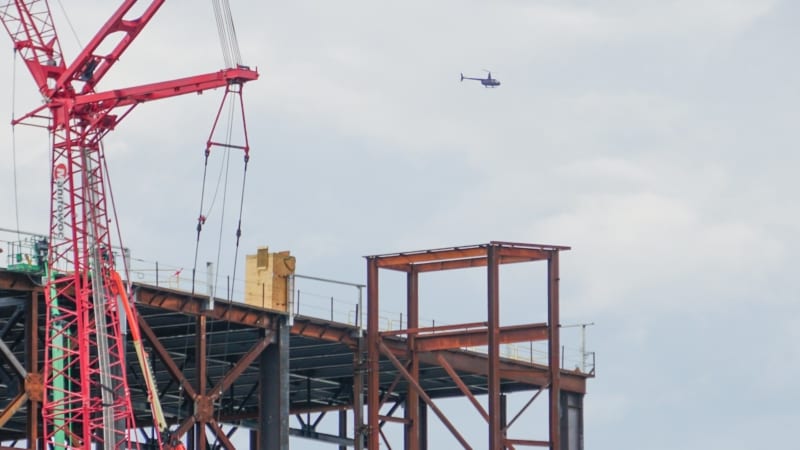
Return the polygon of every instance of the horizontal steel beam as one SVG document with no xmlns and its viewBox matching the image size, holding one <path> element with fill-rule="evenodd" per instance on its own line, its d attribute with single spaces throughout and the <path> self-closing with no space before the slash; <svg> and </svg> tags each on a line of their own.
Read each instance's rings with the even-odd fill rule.
<svg viewBox="0 0 800 450">
<path fill-rule="evenodd" d="M 190 294 L 185 292 L 148 285 L 140 284 L 134 284 L 134 298 L 136 303 L 150 307 L 196 316 L 204 316 L 210 319 L 221 320 L 258 328 L 273 328 L 276 317 L 284 314 L 240 303 L 215 300 L 213 309 L 207 311 L 208 296 Z"/>
<path fill-rule="evenodd" d="M 427 335 L 418 335 L 415 339 L 415 350 L 421 352 L 483 346 L 488 345 L 489 335 L 488 328 L 482 329 L 472 329 L 460 331 L 452 331 Z M 500 331 L 499 342 L 505 344 L 546 340 L 548 327 L 544 322 L 535 324 L 501 327 Z"/>
<path fill-rule="evenodd" d="M 424 272 L 486 266 L 488 255 L 488 247 L 497 248 L 498 264 L 507 264 L 548 259 L 550 253 L 555 251 L 570 250 L 570 247 L 560 246 L 513 243 L 507 242 L 493 241 L 487 244 L 420 251 L 381 255 L 368 256 L 367 258 L 376 260 L 378 268 L 409 272 L 413 266 L 416 272 Z"/>
<path fill-rule="evenodd" d="M 289 431 L 289 435 L 333 444 L 348 446 L 354 446 L 354 440 L 352 439 L 329 434 L 321 433 L 315 431 L 290 428 Z"/>
<path fill-rule="evenodd" d="M 353 328 L 343 328 L 321 324 L 305 319 L 299 317 L 295 317 L 293 326 L 290 331 L 291 335 L 297 335 L 325 341 L 343 343 L 353 348 L 357 347 L 357 339 L 352 334 L 357 330 Z"/>
<path fill-rule="evenodd" d="M 28 274 L 18 272 L 10 271 L 6 269 L 0 269 L 0 289 L 25 291 L 42 290 L 42 286 Z"/>
</svg>

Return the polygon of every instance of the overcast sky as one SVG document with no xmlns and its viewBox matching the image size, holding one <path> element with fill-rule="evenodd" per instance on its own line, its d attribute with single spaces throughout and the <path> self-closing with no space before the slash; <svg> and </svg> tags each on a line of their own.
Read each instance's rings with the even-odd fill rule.
<svg viewBox="0 0 800 450">
<path fill-rule="evenodd" d="M 585 405 L 585 449 L 734 450 L 787 447 L 799 418 L 796 375 L 800 370 L 800 310 L 793 255 L 799 251 L 798 157 L 800 3 L 788 0 L 642 0 L 410 1 L 391 3 L 346 0 L 274 2 L 231 0 L 244 62 L 258 69 L 262 77 L 244 88 L 252 152 L 245 194 L 241 255 L 260 246 L 292 251 L 300 273 L 364 283 L 364 255 L 482 243 L 494 240 L 570 245 L 561 258 L 562 323 L 589 323 L 588 348 L 597 352 L 597 378 L 589 381 Z M 205 144 L 221 91 L 141 105 L 105 142 L 124 241 L 138 257 L 186 267 L 192 266 Z M 98 89 L 103 90 L 215 71 L 224 65 L 210 3 L 168 2 Z M 15 153 L 20 228 L 44 233 L 48 218 L 48 150 L 41 130 L 17 128 L 14 153 L 10 126 L 0 128 L 0 227 L 16 227 L 12 157 Z M 0 64 L 0 117 L 10 118 L 13 92 L 17 116 L 38 105 L 33 84 L 22 63 L 14 68 L 10 40 L 4 37 L 5 56 Z M 423 306 L 423 316 L 462 321 L 464 285 L 452 286 L 430 279 L 431 301 Z M 114 6 L 86 1 L 64 1 L 64 6 L 80 42 L 86 43 Z M 229 271 L 240 185 L 233 183 L 227 213 L 216 211 L 209 222 L 224 218 L 223 264 Z M 545 321 L 529 297 L 510 295 L 504 302 L 504 323 Z M 480 419 L 465 400 L 455 415 L 479 449 L 486 440 Z M 74 58 L 79 47 L 56 2 L 52 4 L 67 60 Z M 459 73 L 482 77 L 486 68 L 503 86 L 487 90 L 475 82 L 459 82 Z M 201 259 L 214 260 L 219 237 L 209 232 L 202 236 Z M 434 448 L 456 445 L 444 430 L 437 430 Z M 526 278 L 516 271 L 508 278 L 509 292 Z M 293 449 L 332 448 L 293 440 Z M 470 273 L 478 287 L 486 274 Z M 238 155 L 230 170 L 242 171 Z"/>
</svg>

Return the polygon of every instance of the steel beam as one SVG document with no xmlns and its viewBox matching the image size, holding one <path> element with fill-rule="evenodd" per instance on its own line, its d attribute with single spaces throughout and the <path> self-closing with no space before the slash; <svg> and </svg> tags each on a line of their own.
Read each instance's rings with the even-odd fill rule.
<svg viewBox="0 0 800 450">
<path fill-rule="evenodd" d="M 436 414 L 445 426 L 453 435 L 465 449 L 471 450 L 472 448 L 454 426 L 443 412 L 433 403 L 432 399 L 428 396 L 420 385 L 408 372 L 403 365 L 382 342 L 378 342 L 379 351 L 383 352 L 399 372 L 403 375 L 410 387 L 414 389 L 420 397 Z"/>
<path fill-rule="evenodd" d="M 548 384 L 550 377 L 549 368 L 544 365 L 532 364 L 525 362 L 503 359 L 500 363 L 500 379 L 528 384 L 535 388 Z M 437 366 L 436 353 L 441 354 L 456 370 L 484 376 L 488 376 L 488 367 L 486 355 L 465 352 L 444 350 L 439 352 L 427 352 L 419 354 L 420 362 L 424 364 Z M 569 371 L 561 370 L 562 389 L 579 393 L 586 393 L 586 375 Z M 407 359 L 406 347 L 404 343 L 384 338 L 383 343 L 399 358 Z"/>
<path fill-rule="evenodd" d="M 183 373 L 181 369 L 175 362 L 165 347 L 161 343 L 155 333 L 146 322 L 141 314 L 137 314 L 138 318 L 138 322 L 140 330 L 151 345 L 156 353 L 162 361 L 173 379 L 179 382 L 185 394 L 193 401 L 197 398 L 197 392 Z"/>
<path fill-rule="evenodd" d="M 0 413 L 0 428 L 2 428 L 16 413 L 25 403 L 28 399 L 27 393 L 21 391 Z"/>
<path fill-rule="evenodd" d="M 416 336 L 414 348 L 419 352 L 484 346 L 488 345 L 489 339 L 488 329 L 471 329 L 459 331 L 453 331 L 420 336 Z M 500 344 L 505 344 L 546 340 L 548 327 L 546 323 L 531 324 L 499 327 L 498 338 Z"/>
<path fill-rule="evenodd" d="M 456 384 L 464 396 L 467 397 L 483 418 L 488 422 L 490 419 L 488 414 L 481 404 L 478 401 L 463 381 L 449 363 L 439 354 L 437 356 L 437 360 Z"/>
<path fill-rule="evenodd" d="M 337 445 L 347 447 L 354 445 L 354 440 L 347 438 L 343 438 L 339 436 L 322 433 L 314 431 L 292 428 L 287 431 L 290 436 L 300 437 L 304 438 Z"/>
<path fill-rule="evenodd" d="M 559 412 L 560 400 L 561 373 L 560 366 L 560 329 L 559 306 L 559 251 L 552 251 L 548 260 L 548 322 L 549 326 L 548 347 L 550 383 L 549 394 L 549 432 L 550 450 L 561 450 L 560 441 L 560 416 Z"/>
<path fill-rule="evenodd" d="M 267 347 L 261 355 L 260 360 L 259 387 L 260 386 L 259 448 L 275 450 L 288 450 L 289 446 L 289 334 L 290 328 L 283 317 L 278 320 L 274 344 Z"/>
<path fill-rule="evenodd" d="M 488 247 L 487 282 L 488 291 L 487 296 L 488 324 L 488 409 L 489 428 L 488 439 L 488 449 L 501 449 L 503 444 L 500 419 L 500 387 L 501 383 L 500 368 L 500 344 L 499 335 L 500 331 L 499 304 L 499 264 L 496 246 L 492 245 Z"/>
<path fill-rule="evenodd" d="M 215 419 L 208 422 L 209 428 L 213 431 L 215 435 L 225 450 L 236 450 L 235 446 L 230 440 L 226 433 L 222 429 Z"/>
<path fill-rule="evenodd" d="M 512 439 L 509 439 L 505 441 L 507 444 L 516 445 L 526 446 L 531 447 L 531 446 L 540 447 L 546 447 L 550 446 L 550 442 L 546 441 L 536 440 Z"/>
<path fill-rule="evenodd" d="M 150 307 L 181 313 L 193 316 L 201 316 L 216 320 L 221 320 L 257 328 L 270 328 L 275 317 L 279 315 L 274 312 L 241 303 L 215 299 L 213 309 L 207 311 L 208 296 L 198 295 L 192 295 L 186 292 L 148 285 L 134 283 L 134 293 L 133 297 L 136 303 Z"/>
<path fill-rule="evenodd" d="M 363 359 L 364 353 L 365 338 L 360 336 L 355 350 L 353 356 L 353 391 L 352 395 L 353 401 L 353 422 L 354 450 L 362 450 L 364 445 L 365 438 L 364 417 L 364 375 L 365 363 Z"/>
<path fill-rule="evenodd" d="M 7 290 L 16 290 L 26 292 L 41 290 L 42 288 L 35 283 L 32 277 L 23 276 L 19 276 L 19 273 L 7 270 L 8 269 L 0 269 L 0 289 Z"/>
<path fill-rule="evenodd" d="M 194 426 L 195 444 L 195 450 L 207 450 L 207 442 L 205 430 L 210 413 L 209 409 L 210 403 L 206 397 L 207 387 L 207 318 L 203 314 L 196 317 L 195 360 L 195 367 L 197 375 L 197 384 L 196 389 L 199 394 L 194 400 L 194 416 L 198 419 Z"/>
<path fill-rule="evenodd" d="M 485 256 L 485 250 L 483 245 L 477 245 L 473 246 L 467 246 L 409 252 L 369 257 L 376 260 L 378 267 L 393 269 L 399 267 L 422 263 L 430 261 L 455 260 L 474 258 L 479 258 Z"/>
<path fill-rule="evenodd" d="M 367 329 L 367 410 L 368 414 L 367 423 L 367 449 L 372 450 L 378 449 L 380 444 L 379 437 L 380 382 L 379 363 L 380 356 L 379 343 L 379 306 L 378 289 L 379 285 L 378 262 L 377 258 L 367 258 L 367 306 L 368 310 Z"/>
<path fill-rule="evenodd" d="M 25 352 L 26 367 L 29 373 L 29 380 L 35 379 L 39 382 L 38 389 L 38 395 L 34 395 L 34 383 L 26 383 L 26 389 L 29 399 L 26 424 L 27 446 L 29 450 L 37 449 L 39 445 L 39 405 L 43 398 L 43 388 L 42 378 L 39 367 L 39 300 L 42 295 L 42 291 L 38 289 L 31 292 L 29 300 L 26 305 Z"/>
<path fill-rule="evenodd" d="M 24 379 L 27 375 L 27 372 L 20 361 L 16 357 L 9 347 L 5 343 L 4 341 L 0 340 L 0 355 L 4 356 L 4 358 L 14 370 L 17 374 L 20 379 Z"/>
<path fill-rule="evenodd" d="M 420 444 L 420 450 L 428 450 L 428 408 L 426 403 L 422 402 L 420 404 L 419 416 Z"/>
<path fill-rule="evenodd" d="M 419 450 L 419 394 L 414 390 L 409 390 L 406 395 L 404 411 L 404 415 L 406 422 L 404 428 L 404 440 L 405 450 Z M 419 328 L 419 272 L 413 267 L 407 274 L 407 321 L 406 328 Z M 418 353 L 415 349 L 416 341 L 416 335 L 410 333 L 407 338 L 407 342 L 410 366 L 409 371 L 410 376 L 419 382 L 420 368 Z"/>
<path fill-rule="evenodd" d="M 354 349 L 357 345 L 357 338 L 353 338 L 353 329 L 342 328 L 315 323 L 307 319 L 295 316 L 293 325 L 291 329 L 291 334 L 332 342 L 338 342 L 343 343 Z"/>
<path fill-rule="evenodd" d="M 340 410 L 338 414 L 339 437 L 343 439 L 347 439 L 347 432 L 348 428 L 347 421 L 347 410 Z M 347 445 L 341 443 L 338 450 L 347 450 Z"/>
<path fill-rule="evenodd" d="M 212 389 L 207 396 L 213 401 L 218 400 L 221 395 L 230 388 L 232 384 L 261 354 L 270 344 L 273 334 L 270 330 L 267 330 L 264 337 L 254 344 L 252 348 L 245 354 L 239 360 L 223 377 Z"/>
<path fill-rule="evenodd" d="M 506 433 L 508 430 L 524 412 L 536 399 L 545 389 L 549 387 L 549 385 L 545 385 L 540 388 L 532 397 L 520 410 L 507 424 L 503 424 L 503 429 Z"/>
</svg>

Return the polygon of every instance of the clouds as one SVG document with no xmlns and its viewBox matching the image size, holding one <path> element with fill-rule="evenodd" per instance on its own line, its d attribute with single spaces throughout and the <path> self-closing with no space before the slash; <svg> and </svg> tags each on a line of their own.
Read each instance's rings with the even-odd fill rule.
<svg viewBox="0 0 800 450">
<path fill-rule="evenodd" d="M 305 0 L 294 2 L 232 2 L 244 62 L 260 69 L 261 79 L 244 87 L 253 154 L 245 199 L 243 252 L 262 245 L 293 251 L 304 274 L 363 282 L 363 255 L 502 240 L 572 245 L 561 259 L 564 321 L 595 321 L 588 346 L 598 352 L 599 377 L 589 383 L 586 448 L 637 448 L 659 435 L 665 448 L 712 448 L 721 434 L 735 428 L 736 441 L 752 443 L 766 422 L 787 423 L 797 415 L 782 408 L 798 363 L 792 348 L 798 298 L 791 256 L 799 250 L 800 214 L 796 206 L 800 103 L 796 2 L 772 0 L 441 1 L 388 4 L 351 0 L 336 3 Z M 193 255 L 203 149 L 221 91 L 142 105 L 105 141 L 124 232 L 136 255 L 187 268 Z M 223 65 L 210 5 L 187 18 L 186 5 L 168 2 L 99 88 L 108 89 L 215 71 Z M 47 143 L 36 131 L 17 128 L 17 160 L 23 229 L 44 230 L 47 212 Z M 78 1 L 66 7 L 84 43 L 113 7 Z M 0 209 L 12 212 L 10 128 L 0 126 Z M 39 103 L 22 66 L 17 65 L 16 114 Z M 498 90 L 458 81 L 458 73 L 477 75 L 485 68 L 504 83 Z M 10 107 L 11 64 L 1 74 L 0 104 Z M 57 10 L 66 55 L 74 56 L 78 47 Z M 453 306 L 442 300 L 426 306 L 426 315 L 445 318 Z M 439 299 L 455 293 L 433 278 L 424 285 Z M 527 302 L 504 305 L 508 318 L 529 313 Z M 524 273 L 508 276 L 508 291 L 523 284 Z M 741 387 L 768 378 L 753 394 L 741 394 Z M 730 392 L 740 393 L 740 406 L 722 402 Z M 200 258 L 213 259 L 213 240 Z M 685 424 L 664 430 L 660 423 Z M 688 425 L 706 423 L 707 431 Z M 773 432 L 776 443 L 787 435 Z"/>
</svg>

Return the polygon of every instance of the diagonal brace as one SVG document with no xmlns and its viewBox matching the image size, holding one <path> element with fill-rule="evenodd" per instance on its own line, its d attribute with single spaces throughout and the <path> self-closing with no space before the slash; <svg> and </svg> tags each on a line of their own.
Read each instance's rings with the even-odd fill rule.
<svg viewBox="0 0 800 450">
<path fill-rule="evenodd" d="M 386 346 L 383 341 L 379 339 L 378 345 L 381 352 L 383 352 L 391 362 L 402 374 L 409 384 L 417 393 L 433 410 L 442 422 L 465 449 L 472 450 L 472 448 L 455 428 L 451 422 L 447 418 L 445 414 L 434 404 L 432 400 L 413 377 L 409 373 L 402 364 Z"/>
</svg>

